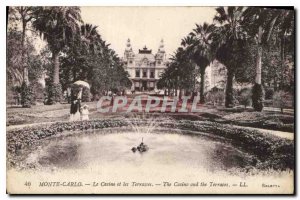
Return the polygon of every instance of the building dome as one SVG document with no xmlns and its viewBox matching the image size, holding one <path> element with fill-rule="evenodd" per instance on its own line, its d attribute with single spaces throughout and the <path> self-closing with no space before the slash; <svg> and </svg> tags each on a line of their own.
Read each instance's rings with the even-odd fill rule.
<svg viewBox="0 0 300 200">
<path fill-rule="evenodd" d="M 124 50 L 131 51 L 132 49 L 132 45 L 131 47 L 130 39 L 128 38 L 126 46 L 126 49 Z"/>
</svg>

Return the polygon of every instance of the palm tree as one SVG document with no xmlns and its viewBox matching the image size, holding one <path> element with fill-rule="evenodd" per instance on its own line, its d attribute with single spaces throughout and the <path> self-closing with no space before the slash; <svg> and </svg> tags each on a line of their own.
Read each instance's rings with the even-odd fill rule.
<svg viewBox="0 0 300 200">
<path fill-rule="evenodd" d="M 72 42 L 71 48 L 69 48 L 65 53 L 69 55 L 63 60 L 67 60 L 66 66 L 72 66 L 73 81 L 79 80 L 85 80 L 90 79 L 93 75 L 93 68 L 96 67 L 95 64 L 96 57 L 98 56 L 101 48 L 100 45 L 101 37 L 97 30 L 97 26 L 93 26 L 92 24 L 83 24 L 80 28 L 79 32 L 76 36 L 76 40 Z"/>
<path fill-rule="evenodd" d="M 213 40 L 212 47 L 214 50 L 216 59 L 223 64 L 224 64 L 227 70 L 227 76 L 225 104 L 226 107 L 233 107 L 233 80 L 236 72 L 246 55 L 245 51 L 246 47 L 246 33 L 242 28 L 241 24 L 243 20 L 244 7 L 226 7 L 228 8 L 220 7 L 216 8 L 217 13 L 214 20 L 218 25 L 213 35 Z"/>
<path fill-rule="evenodd" d="M 178 72 L 178 63 L 176 63 L 176 59 L 175 58 L 170 64 L 164 71 L 160 76 L 160 78 L 157 84 L 158 89 L 165 89 L 165 94 L 169 96 L 171 95 L 171 90 L 176 89 L 176 87 L 178 80 L 179 73 Z M 174 54 L 173 57 L 174 59 Z M 176 56 L 176 53 L 175 54 Z"/>
<path fill-rule="evenodd" d="M 49 48 L 52 53 L 53 63 L 54 61 L 53 80 L 53 86 L 55 87 L 60 84 L 59 77 L 59 70 L 60 66 L 59 57 L 61 51 L 66 47 L 71 44 L 75 37 L 75 34 L 79 32 L 80 24 L 82 22 L 80 14 L 80 9 L 77 7 L 41 7 L 35 11 L 35 18 L 36 18 L 33 22 L 33 27 L 39 32 L 43 39 L 47 41 Z"/>
<path fill-rule="evenodd" d="M 100 46 L 101 39 L 100 35 L 97 30 L 98 27 L 91 24 L 84 24 L 82 25 L 81 26 L 80 32 L 81 40 L 82 44 L 86 46 L 87 50 L 89 51 L 91 50 L 93 54 L 97 53 L 98 51 L 97 46 Z"/>
<path fill-rule="evenodd" d="M 184 37 L 181 41 L 181 46 L 183 46 L 185 53 L 186 59 L 189 65 L 192 65 L 190 66 L 191 70 L 189 71 L 191 74 L 192 80 L 189 81 L 193 81 L 193 94 L 194 96 L 195 88 L 195 80 L 198 74 L 197 67 L 195 63 L 195 58 L 193 50 L 194 46 L 196 42 L 196 38 L 195 38 L 193 33 L 190 33 L 188 36 Z M 202 91 L 204 91 L 201 88 L 200 97 L 201 97 L 200 101 L 200 102 L 204 102 L 204 98 L 201 98 L 204 97 L 203 92 L 201 92 Z"/>
<path fill-rule="evenodd" d="M 204 95 L 205 73 L 206 68 L 210 63 L 213 59 L 212 49 L 211 48 L 212 40 L 212 36 L 214 32 L 215 28 L 215 25 L 206 23 L 203 23 L 203 25 L 200 25 L 196 24 L 196 28 L 187 37 L 183 39 L 181 45 L 185 47 L 187 52 L 187 53 L 191 59 L 193 61 L 199 66 L 201 79 L 200 92 L 200 103 L 204 103 L 205 102 Z"/>
</svg>

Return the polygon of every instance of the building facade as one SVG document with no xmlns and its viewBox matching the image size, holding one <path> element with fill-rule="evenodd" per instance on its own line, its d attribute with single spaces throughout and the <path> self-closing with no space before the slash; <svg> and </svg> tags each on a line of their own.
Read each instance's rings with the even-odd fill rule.
<svg viewBox="0 0 300 200">
<path fill-rule="evenodd" d="M 216 88 L 221 89 L 225 91 L 226 87 L 227 79 L 227 70 L 225 66 L 217 60 L 215 60 L 206 68 L 205 75 L 205 84 L 206 92 L 211 90 L 212 88 Z M 246 83 L 239 83 L 234 80 L 236 79 L 233 79 L 233 88 L 239 90 L 243 88 L 248 88 L 252 87 L 252 84 Z"/>
<path fill-rule="evenodd" d="M 214 60 L 211 66 L 211 74 L 210 87 L 212 88 L 216 87 L 220 89 L 224 89 L 226 84 L 227 72 L 226 67 L 222 64 L 216 60 Z"/>
<path fill-rule="evenodd" d="M 163 40 L 161 40 L 157 53 L 154 55 L 150 49 L 145 46 L 142 50 L 141 48 L 136 55 L 133 50 L 129 39 L 128 38 L 125 51 L 123 59 L 124 65 L 125 70 L 128 72 L 130 80 L 132 81 L 132 86 L 131 90 L 140 91 L 151 91 L 156 89 L 157 82 L 160 78 L 160 74 L 167 68 L 168 63 L 166 57 L 166 53 L 164 49 L 164 44 Z"/>
</svg>

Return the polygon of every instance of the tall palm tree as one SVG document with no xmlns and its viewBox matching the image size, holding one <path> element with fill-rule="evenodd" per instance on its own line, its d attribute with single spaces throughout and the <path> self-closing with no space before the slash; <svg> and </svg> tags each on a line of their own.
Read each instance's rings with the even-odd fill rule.
<svg viewBox="0 0 300 200">
<path fill-rule="evenodd" d="M 52 53 L 53 63 L 54 61 L 53 80 L 53 85 L 59 85 L 59 70 L 60 66 L 59 57 L 60 52 L 67 46 L 71 44 L 75 36 L 75 34 L 79 32 L 80 24 L 82 22 L 79 7 L 41 7 L 35 12 L 36 18 L 33 22 L 33 26 L 40 34 L 45 41 L 47 41 L 49 48 Z"/>
<path fill-rule="evenodd" d="M 214 21 L 217 22 L 217 27 L 213 36 L 213 40 L 212 47 L 215 53 L 216 59 L 223 64 L 224 64 L 227 70 L 227 76 L 225 104 L 226 107 L 233 107 L 233 80 L 236 72 L 245 56 L 246 40 L 246 34 L 241 25 L 243 18 L 244 7 L 218 7 L 216 9 L 217 13 L 214 18 Z"/>
<path fill-rule="evenodd" d="M 190 35 L 194 38 L 194 41 L 187 50 L 191 53 L 192 60 L 199 66 L 201 79 L 200 92 L 200 103 L 204 103 L 205 101 L 204 94 L 205 76 L 205 72 L 206 68 L 214 58 L 212 52 L 212 48 L 211 48 L 213 36 L 215 29 L 215 25 L 213 24 L 204 23 L 201 25 L 196 24 L 196 27 Z"/>
<path fill-rule="evenodd" d="M 83 24 L 80 29 L 80 33 L 82 44 L 86 46 L 87 50 L 89 51 L 91 50 L 93 54 L 97 53 L 98 51 L 97 47 L 101 45 L 100 44 L 101 40 L 100 35 L 97 30 L 98 26 L 94 26 L 91 24 Z"/>
</svg>

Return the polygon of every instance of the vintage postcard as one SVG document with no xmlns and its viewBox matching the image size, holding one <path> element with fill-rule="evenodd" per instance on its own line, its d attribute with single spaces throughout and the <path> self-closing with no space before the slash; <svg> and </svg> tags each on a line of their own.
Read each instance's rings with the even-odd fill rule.
<svg viewBox="0 0 300 200">
<path fill-rule="evenodd" d="M 295 156 L 295 48 L 295 13 L 293 7 L 145 7 L 70 7 L 54 6 L 50 7 L 13 6 L 7 7 L 6 108 L 6 139 L 7 193 L 12 194 L 294 194 Z"/>
</svg>

